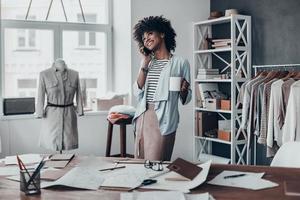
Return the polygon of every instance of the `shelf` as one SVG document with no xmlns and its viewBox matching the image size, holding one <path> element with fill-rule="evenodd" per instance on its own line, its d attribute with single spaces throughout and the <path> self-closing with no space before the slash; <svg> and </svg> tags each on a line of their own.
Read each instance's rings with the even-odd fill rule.
<svg viewBox="0 0 300 200">
<path fill-rule="evenodd" d="M 196 110 L 199 111 L 211 112 L 222 113 L 227 113 L 231 114 L 233 112 L 230 110 L 219 110 L 221 109 L 214 110 L 210 110 L 203 108 L 201 108 L 197 107 Z"/>
<path fill-rule="evenodd" d="M 220 83 L 225 82 L 230 82 L 228 83 L 232 82 L 232 79 L 196 79 L 193 81 L 198 82 L 222 82 Z M 240 78 L 240 79 L 235 80 L 238 82 L 244 82 L 248 79 L 244 78 Z"/>
<path fill-rule="evenodd" d="M 208 20 L 203 21 L 194 23 L 194 26 L 205 25 L 211 25 L 216 24 L 229 23 L 231 21 L 232 17 L 230 16 L 226 17 L 221 17 L 216 19 Z"/>
<path fill-rule="evenodd" d="M 220 110 L 222 109 L 212 110 L 207 109 L 203 108 L 197 107 L 195 109 L 196 111 L 209 112 L 221 113 L 225 113 L 232 114 L 232 111 L 230 110 Z M 236 113 L 240 114 L 242 113 L 242 109 L 238 109 L 237 108 Z"/>
<path fill-rule="evenodd" d="M 193 52 L 196 54 L 203 54 L 208 53 L 223 52 L 228 52 L 232 50 L 231 46 L 230 48 L 223 48 L 217 49 L 213 49 L 199 50 Z"/>
<path fill-rule="evenodd" d="M 206 140 L 220 143 L 229 144 L 230 146 L 231 142 L 223 140 L 216 138 L 212 138 L 199 136 L 195 136 L 195 138 L 202 139 Z"/>
<path fill-rule="evenodd" d="M 195 21 L 194 26 L 207 25 L 215 25 L 225 23 L 230 23 L 233 18 L 232 14 L 231 16 L 227 16 L 216 18 L 217 19 L 205 20 L 200 22 L 196 22 Z M 234 18 L 239 19 L 245 19 L 249 18 L 249 16 L 241 15 L 234 15 Z"/>
<path fill-rule="evenodd" d="M 251 17 L 244 15 L 231 15 L 233 16 L 222 17 L 215 19 L 193 22 L 193 57 L 194 63 L 193 78 L 195 89 L 200 85 L 210 84 L 217 85 L 221 91 L 226 90 L 226 94 L 230 95 L 231 103 L 231 110 L 215 109 L 210 109 L 204 108 L 197 102 L 204 100 L 193 94 L 194 103 L 193 110 L 195 117 L 198 113 L 203 112 L 207 114 L 212 113 L 216 113 L 216 120 L 223 119 L 231 120 L 233 122 L 229 125 L 233 126 L 231 132 L 231 141 L 227 141 L 216 138 L 211 138 L 193 135 L 194 143 L 194 158 L 199 159 L 202 152 L 206 155 L 211 154 L 214 147 L 210 146 L 211 142 L 215 142 L 215 144 L 228 144 L 230 148 L 230 155 L 225 154 L 228 158 L 226 162 L 230 161 L 231 164 L 250 164 L 251 153 L 247 147 L 247 141 L 248 135 L 242 135 L 245 137 L 236 137 L 239 132 L 239 127 L 242 110 L 237 101 L 240 89 L 242 83 L 246 82 L 251 75 L 251 39 Z M 204 42 L 205 38 L 215 38 L 213 37 L 219 38 L 230 39 L 231 45 L 225 46 L 215 49 L 205 49 Z M 222 70 L 230 72 L 230 76 L 218 75 L 220 76 L 197 76 L 199 67 L 216 68 L 215 64 L 219 64 L 219 71 Z M 215 36 L 216 31 L 221 31 L 222 34 L 218 37 Z M 223 64 L 213 63 L 215 58 Z M 194 123 L 194 130 L 199 128 L 197 123 Z M 223 30 L 225 26 L 228 27 L 226 31 Z M 201 124 L 202 127 L 208 125 L 204 124 Z M 224 26 L 218 26 L 218 24 L 223 24 Z M 220 79 L 226 77 L 230 79 Z M 240 73 L 235 72 L 242 72 L 242 77 Z M 244 43 L 240 43 L 242 39 Z M 244 150 L 241 152 L 241 147 Z M 196 120 L 200 120 L 195 118 L 194 121 Z M 203 79 L 207 77 L 208 79 Z"/>
</svg>

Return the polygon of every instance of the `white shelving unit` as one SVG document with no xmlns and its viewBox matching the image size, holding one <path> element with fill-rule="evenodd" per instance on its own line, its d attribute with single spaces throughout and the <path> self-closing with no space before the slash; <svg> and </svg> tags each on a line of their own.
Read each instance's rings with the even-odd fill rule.
<svg viewBox="0 0 300 200">
<path fill-rule="evenodd" d="M 194 121 L 197 112 L 211 112 L 218 113 L 219 118 L 231 120 L 231 141 L 227 141 L 216 138 L 210 138 L 202 136 L 197 136 L 196 132 L 197 130 L 194 122 L 194 160 L 201 160 L 201 155 L 212 155 L 212 143 L 221 143 L 226 145 L 230 145 L 230 155 L 229 159 L 231 164 L 248 164 L 247 139 L 247 133 L 240 128 L 242 110 L 237 103 L 237 97 L 242 83 L 251 78 L 251 17 L 243 15 L 232 15 L 232 16 L 197 22 L 193 24 L 194 33 L 193 50 L 193 56 L 194 66 L 193 70 L 194 84 L 194 91 L 198 88 L 198 84 L 205 83 L 217 83 L 218 85 L 227 84 L 230 89 L 231 106 L 231 110 L 209 110 L 205 108 L 202 108 L 197 105 L 198 102 L 196 92 L 195 91 L 193 96 L 194 102 Z M 218 28 L 224 28 L 225 26 L 228 33 L 226 38 L 231 40 L 231 45 L 229 48 L 213 49 L 205 49 L 206 38 L 215 38 L 213 30 L 223 31 Z M 197 73 L 199 68 L 216 68 L 212 65 L 214 56 L 219 62 L 218 67 L 221 73 L 230 73 L 231 79 L 197 79 Z M 217 25 L 221 25 L 221 27 L 213 27 Z"/>
</svg>

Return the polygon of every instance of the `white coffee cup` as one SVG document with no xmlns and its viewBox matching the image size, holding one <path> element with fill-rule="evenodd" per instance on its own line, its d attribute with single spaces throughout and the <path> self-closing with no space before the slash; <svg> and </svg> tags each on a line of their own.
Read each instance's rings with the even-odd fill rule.
<svg viewBox="0 0 300 200">
<path fill-rule="evenodd" d="M 178 91 L 176 92 L 180 91 L 181 86 L 181 82 L 182 78 L 180 77 L 170 77 L 169 82 L 169 91 Z"/>
</svg>

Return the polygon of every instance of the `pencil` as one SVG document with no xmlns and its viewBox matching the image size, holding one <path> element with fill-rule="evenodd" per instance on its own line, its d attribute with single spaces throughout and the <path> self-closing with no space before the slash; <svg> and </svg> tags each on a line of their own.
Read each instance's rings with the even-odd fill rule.
<svg viewBox="0 0 300 200">
<path fill-rule="evenodd" d="M 120 166 L 119 167 L 115 167 L 109 168 L 101 169 L 98 171 L 106 171 L 118 169 L 124 168 L 127 166 Z"/>
<path fill-rule="evenodd" d="M 17 160 L 19 165 L 20 171 L 26 170 L 25 171 L 26 173 L 30 179 L 31 179 L 31 178 L 30 174 L 25 165 L 19 157 L 17 154 L 16 158 L 17 156 Z M 37 186 L 33 180 L 34 187 L 35 186 L 37 189 Z M 27 189 L 29 184 L 27 182 L 26 187 Z M 24 178 L 26 182 L 26 178 L 24 176 Z"/>
</svg>

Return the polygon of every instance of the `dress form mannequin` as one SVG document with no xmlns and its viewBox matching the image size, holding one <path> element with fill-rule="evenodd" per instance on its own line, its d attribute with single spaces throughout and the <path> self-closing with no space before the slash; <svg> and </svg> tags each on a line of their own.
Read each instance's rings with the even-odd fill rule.
<svg viewBox="0 0 300 200">
<path fill-rule="evenodd" d="M 77 116 L 82 116 L 83 114 L 82 94 L 81 93 L 79 73 L 75 70 L 69 69 L 64 60 L 60 58 L 54 61 L 51 67 L 40 72 L 40 77 L 38 93 L 37 110 L 36 108 L 37 118 L 42 118 L 42 125 L 39 142 L 39 146 L 43 147 L 50 150 L 59 152 L 61 153 L 66 150 L 78 149 L 78 135 Z"/>
<path fill-rule="evenodd" d="M 60 58 L 59 58 L 55 60 L 54 64 L 55 68 L 59 71 L 64 71 L 67 67 L 64 60 Z"/>
</svg>

